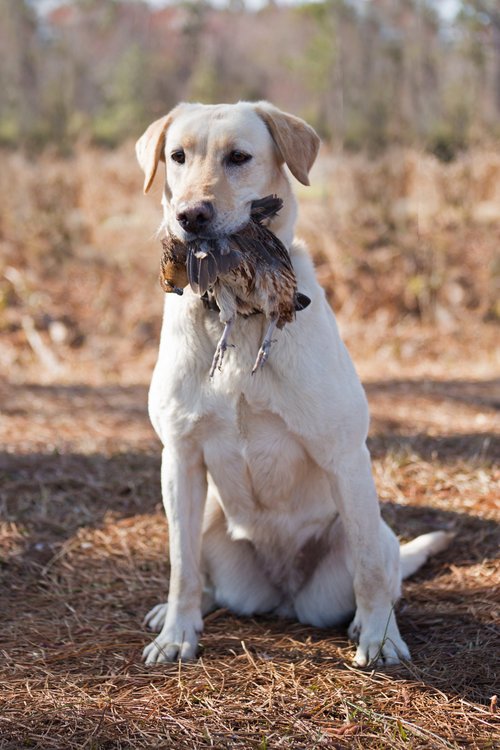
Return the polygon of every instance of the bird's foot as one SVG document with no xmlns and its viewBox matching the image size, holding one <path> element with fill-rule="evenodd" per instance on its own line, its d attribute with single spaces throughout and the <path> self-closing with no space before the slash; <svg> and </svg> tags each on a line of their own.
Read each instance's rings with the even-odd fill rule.
<svg viewBox="0 0 500 750">
<path fill-rule="evenodd" d="M 224 332 L 217 345 L 215 353 L 212 362 L 209 374 L 210 378 L 214 376 L 216 369 L 221 370 L 225 353 L 228 347 L 234 347 L 234 345 L 228 343 L 229 334 L 233 323 L 232 320 L 225 324 Z"/>
<path fill-rule="evenodd" d="M 209 375 L 212 379 L 217 368 L 221 372 L 224 356 L 226 351 L 229 346 L 235 346 L 225 343 L 227 342 L 219 342 L 216 349 L 212 362 Z"/>
<path fill-rule="evenodd" d="M 267 361 L 268 360 L 270 348 L 272 343 L 275 343 L 276 340 L 267 339 L 263 341 L 263 342 L 260 348 L 254 365 L 252 371 L 252 375 L 256 373 L 258 369 L 262 368 Z"/>
</svg>

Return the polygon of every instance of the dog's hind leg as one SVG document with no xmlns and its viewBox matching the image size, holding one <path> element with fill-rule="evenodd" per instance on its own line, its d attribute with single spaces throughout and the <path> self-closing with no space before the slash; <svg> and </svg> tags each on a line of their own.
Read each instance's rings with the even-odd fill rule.
<svg viewBox="0 0 500 750">
<path fill-rule="evenodd" d="M 294 598 L 294 604 L 297 618 L 300 622 L 318 627 L 333 627 L 345 624 L 353 617 L 356 607 L 353 583 L 353 569 L 345 533 L 340 518 L 337 518 L 328 535 L 328 549 L 297 593 Z"/>
<path fill-rule="evenodd" d="M 281 594 L 268 578 L 259 561 L 250 542 L 246 540 L 233 540 L 229 535 L 221 508 L 204 534 L 202 548 L 202 566 L 215 601 L 215 606 L 228 608 L 237 614 L 246 616 L 273 611 L 281 602 Z"/>
</svg>

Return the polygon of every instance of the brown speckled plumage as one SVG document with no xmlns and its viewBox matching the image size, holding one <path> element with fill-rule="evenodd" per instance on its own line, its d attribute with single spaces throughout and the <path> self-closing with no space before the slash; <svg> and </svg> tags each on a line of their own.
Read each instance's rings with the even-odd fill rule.
<svg viewBox="0 0 500 750">
<path fill-rule="evenodd" d="M 221 367 L 231 328 L 237 314 L 244 315 L 263 313 L 268 321 L 269 325 L 253 369 L 253 373 L 266 362 L 272 341 L 271 336 L 275 327 L 280 328 L 294 320 L 296 311 L 304 309 L 309 303 L 310 299 L 297 292 L 297 282 L 289 254 L 284 245 L 262 222 L 276 214 L 282 206 L 282 200 L 274 196 L 267 197 L 253 202 L 250 221 L 237 233 L 218 239 L 199 239 L 185 244 L 172 237 L 166 237 L 163 241 L 162 273 L 160 277 L 164 290 L 182 293 L 182 287 L 189 283 L 194 292 L 202 296 L 207 295 L 219 308 L 221 321 L 226 325 L 215 354 L 210 373 Z"/>
<path fill-rule="evenodd" d="M 182 295 L 183 289 L 188 283 L 186 265 L 188 249 L 187 245 L 171 235 L 162 239 L 163 253 L 161 260 L 160 283 L 163 290 L 167 293 L 175 293 Z"/>
</svg>

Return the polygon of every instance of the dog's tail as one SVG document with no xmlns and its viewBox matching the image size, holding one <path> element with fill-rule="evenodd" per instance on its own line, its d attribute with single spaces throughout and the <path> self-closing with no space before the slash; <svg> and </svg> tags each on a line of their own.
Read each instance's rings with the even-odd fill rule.
<svg viewBox="0 0 500 750">
<path fill-rule="evenodd" d="M 400 546 L 402 579 L 405 579 L 413 574 L 427 561 L 429 557 L 447 548 L 455 535 L 454 533 L 441 531 L 436 531 L 419 536 L 413 540 Z"/>
</svg>

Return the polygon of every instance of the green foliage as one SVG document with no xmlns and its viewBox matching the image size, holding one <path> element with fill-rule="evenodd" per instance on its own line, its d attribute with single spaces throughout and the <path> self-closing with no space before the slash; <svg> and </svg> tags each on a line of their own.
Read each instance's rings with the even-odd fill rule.
<svg viewBox="0 0 500 750">
<path fill-rule="evenodd" d="M 123 52 L 109 81 L 107 98 L 102 110 L 92 121 L 92 136 L 95 141 L 104 145 L 114 146 L 132 133 L 139 132 L 146 115 L 146 106 L 144 94 L 144 83 L 148 78 L 148 69 L 146 57 L 139 45 L 133 44 Z"/>
<path fill-rule="evenodd" d="M 0 117 L 0 146 L 7 147 L 12 147 L 16 145 L 20 138 L 20 129 L 18 121 L 13 113 L 8 113 L 4 116 Z"/>
<path fill-rule="evenodd" d="M 122 0 L 66 0 L 51 16 L 36 16 L 37 3 L 26 0 L 0 0 L 0 46 L 3 50 L 0 71 L 0 145 L 13 146 L 21 144 L 38 149 L 51 142 L 66 151 L 80 135 L 110 147 L 137 134 L 154 117 L 160 116 L 180 100 L 208 102 L 266 98 L 309 119 L 324 139 L 349 149 L 377 153 L 392 143 L 423 145 L 444 160 L 451 160 L 474 139 L 497 137 L 500 115 L 500 5 L 488 0 L 463 0 L 455 34 L 440 26 L 437 0 L 395 2 L 383 0 L 360 11 L 359 6 L 349 0 L 326 0 L 292 7 L 271 3 L 261 12 L 252 12 L 247 4 L 238 1 L 219 11 L 208 1 L 183 0 L 160 11 L 147 3 Z"/>
<path fill-rule="evenodd" d="M 428 150 L 436 155 L 441 161 L 449 162 L 456 158 L 459 152 L 464 150 L 468 145 L 474 102 L 470 96 L 464 95 L 463 86 L 450 87 L 445 103 L 444 117 L 433 126 L 429 133 L 427 144 Z"/>
<path fill-rule="evenodd" d="M 205 61 L 201 60 L 193 72 L 190 82 L 190 99 L 203 103 L 215 103 L 219 100 L 220 85 L 219 87 L 220 78 L 215 63 L 209 60 Z"/>
</svg>

